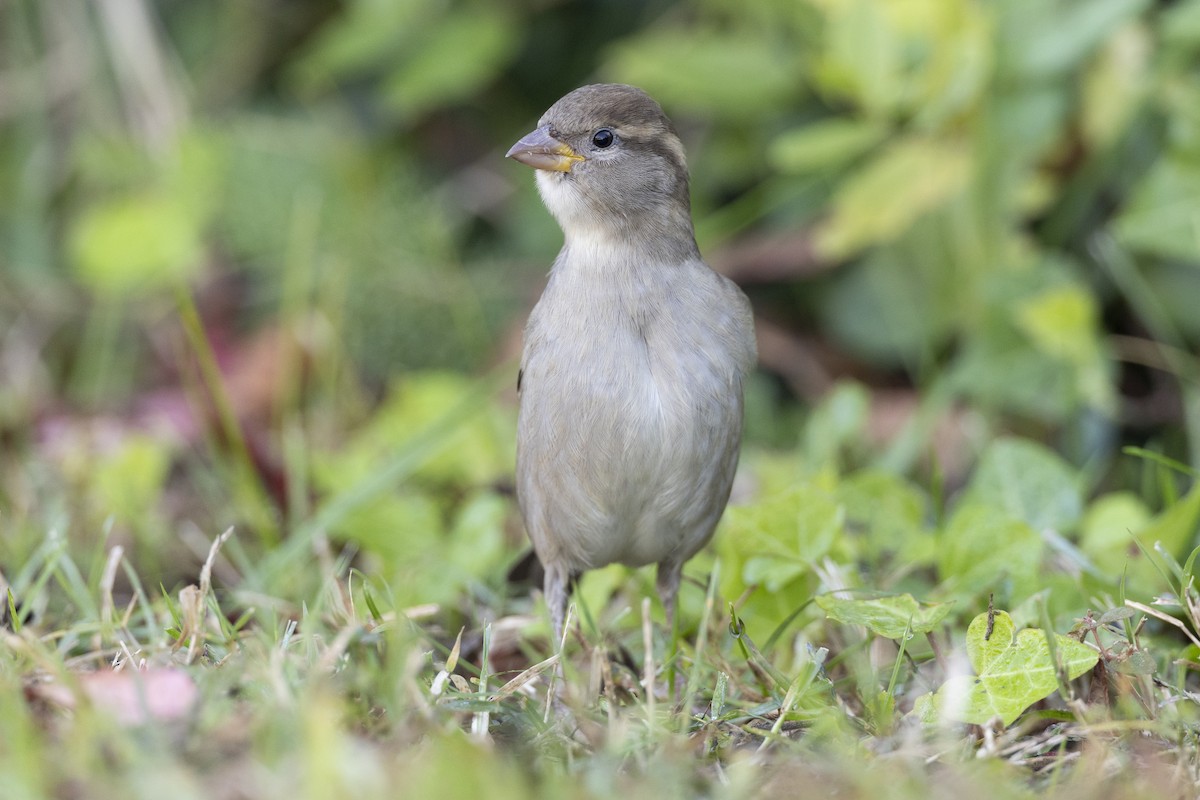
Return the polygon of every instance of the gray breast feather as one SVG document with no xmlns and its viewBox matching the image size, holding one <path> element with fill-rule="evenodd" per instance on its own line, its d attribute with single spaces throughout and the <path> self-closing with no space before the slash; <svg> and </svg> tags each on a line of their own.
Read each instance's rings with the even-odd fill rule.
<svg viewBox="0 0 1200 800">
<path fill-rule="evenodd" d="M 524 355 L 518 455 L 518 493 L 531 538 L 543 559 L 580 570 L 617 562 L 634 565 L 689 558 L 708 540 L 726 502 L 737 461 L 742 415 L 742 382 L 754 359 L 748 307 L 739 290 L 702 263 L 599 275 L 560 262 L 528 325 Z"/>
</svg>

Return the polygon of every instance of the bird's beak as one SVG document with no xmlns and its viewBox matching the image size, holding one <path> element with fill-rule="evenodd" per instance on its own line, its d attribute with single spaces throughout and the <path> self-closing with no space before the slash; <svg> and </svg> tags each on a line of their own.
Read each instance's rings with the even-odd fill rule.
<svg viewBox="0 0 1200 800">
<path fill-rule="evenodd" d="M 569 172 L 575 162 L 585 159 L 567 145 L 551 136 L 548 125 L 539 128 L 523 137 L 507 152 L 506 156 L 535 169 L 550 171 Z"/>
</svg>

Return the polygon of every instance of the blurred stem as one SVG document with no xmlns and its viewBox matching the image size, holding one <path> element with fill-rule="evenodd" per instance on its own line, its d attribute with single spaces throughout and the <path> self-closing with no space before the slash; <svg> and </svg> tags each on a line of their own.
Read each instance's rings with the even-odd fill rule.
<svg viewBox="0 0 1200 800">
<path fill-rule="evenodd" d="M 696 237 L 702 252 L 706 252 L 725 243 L 744 230 L 770 216 L 771 212 L 808 195 L 817 196 L 825 183 L 820 179 L 805 180 L 790 177 L 763 180 L 734 200 L 706 214 L 696 222 Z"/>
<path fill-rule="evenodd" d="M 877 467 L 896 474 L 906 474 L 928 448 L 937 425 L 954 402 L 957 392 L 954 385 L 954 374 L 952 370 L 940 375 L 931 382 L 921 397 L 917 411 L 905 424 L 899 435 L 894 438 L 887 450 L 878 460 Z"/>
<path fill-rule="evenodd" d="M 233 487 L 238 507 L 249 514 L 249 521 L 265 544 L 277 544 L 279 537 L 278 527 L 269 511 L 271 503 L 260 480 L 240 425 L 225 388 L 223 379 L 190 290 L 183 284 L 176 286 L 176 301 L 182 327 L 191 350 L 197 361 L 204 386 L 216 412 L 220 431 L 233 457 L 234 474 Z"/>
<path fill-rule="evenodd" d="M 321 343 L 329 349 L 319 358 L 314 358 L 311 367 L 313 373 L 312 382 L 315 391 L 322 392 L 330 399 L 330 404 L 349 418 L 361 416 L 367 404 L 363 400 L 361 389 L 352 370 L 346 366 L 346 352 L 343 332 L 347 330 L 347 315 L 349 276 L 351 271 L 340 257 L 333 255 L 323 255 L 316 281 L 314 309 L 319 310 L 324 327 L 320 334 L 329 337 Z"/>
<path fill-rule="evenodd" d="M 459 249 L 448 229 L 439 228 L 435 236 L 436 245 L 433 250 L 440 255 L 442 279 L 438 284 L 440 301 L 443 302 L 466 352 L 481 352 L 493 344 L 494 334 L 489 330 L 485 305 L 475 285 L 471 280 L 459 255 Z"/>
<path fill-rule="evenodd" d="M 429 302 L 443 305 L 458 336 L 463 352 L 470 353 L 483 352 L 494 344 L 495 334 L 490 330 L 484 301 L 469 275 L 460 255 L 460 248 L 451 227 L 442 225 L 428 231 L 431 245 L 429 255 L 437 263 L 438 280 L 426 285 L 430 293 Z M 435 203 L 444 208 L 440 200 L 434 199 Z"/>
<path fill-rule="evenodd" d="M 1132 259 L 1110 236 L 1098 233 L 1089 243 L 1089 253 L 1106 271 L 1154 338 L 1162 364 L 1177 378 L 1180 391 L 1191 466 L 1200 467 L 1200 368 L 1195 357 L 1188 352 L 1186 338 L 1181 334 L 1150 284 L 1145 280 Z"/>
<path fill-rule="evenodd" d="M 72 380 L 74 392 L 80 402 L 87 408 L 97 408 L 113 391 L 116 377 L 130 373 L 115 366 L 118 353 L 118 344 L 123 316 L 119 301 L 107 298 L 101 298 L 89 316 L 80 345 L 80 353 L 73 371 Z"/>
<path fill-rule="evenodd" d="M 340 524 L 354 511 L 393 489 L 403 480 L 440 451 L 453 433 L 488 408 L 493 395 L 511 385 L 516 371 L 514 363 L 506 362 L 478 381 L 473 389 L 441 416 L 399 448 L 391 460 L 364 480 L 335 495 L 321 505 L 315 514 L 293 528 L 287 539 L 264 558 L 257 571 L 258 589 L 269 591 L 274 580 L 303 561 L 305 551 L 310 549 L 315 538 Z M 247 574 L 247 585 L 252 585 L 255 577 Z"/>
<path fill-rule="evenodd" d="M 274 411 L 278 429 L 283 433 L 282 450 L 284 457 L 287 519 L 300 519 L 308 513 L 308 458 L 304 403 L 302 399 L 304 351 L 320 347 L 313 305 L 313 274 L 316 261 L 322 199 L 316 191 L 306 191 L 297 195 L 293 205 L 293 221 L 284 273 L 281 300 L 281 319 L 285 341 L 279 349 L 279 355 L 283 359 L 280 391 L 275 394 L 276 405 Z"/>
</svg>

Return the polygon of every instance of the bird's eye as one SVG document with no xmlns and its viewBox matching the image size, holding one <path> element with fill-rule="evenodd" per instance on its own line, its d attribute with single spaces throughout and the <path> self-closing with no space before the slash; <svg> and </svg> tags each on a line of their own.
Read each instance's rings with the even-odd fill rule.
<svg viewBox="0 0 1200 800">
<path fill-rule="evenodd" d="M 610 147 L 615 142 L 615 137 L 612 131 L 606 128 L 601 128 L 595 132 L 592 138 L 592 144 L 596 147 L 602 149 Z"/>
</svg>

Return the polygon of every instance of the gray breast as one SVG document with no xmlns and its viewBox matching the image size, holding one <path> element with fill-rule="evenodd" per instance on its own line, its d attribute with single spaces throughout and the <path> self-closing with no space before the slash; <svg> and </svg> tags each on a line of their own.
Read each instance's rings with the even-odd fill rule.
<svg viewBox="0 0 1200 800">
<path fill-rule="evenodd" d="M 580 570 L 613 562 L 644 564 L 674 556 L 689 557 L 708 539 L 727 498 L 736 458 L 741 421 L 741 354 L 732 352 L 729 332 L 721 329 L 725 309 L 697 302 L 692 281 L 683 286 L 646 287 L 609 280 L 589 287 L 588 275 L 556 274 L 530 320 L 526 342 L 519 439 L 518 474 L 520 498 L 535 546 Z M 703 266 L 700 279 L 722 280 Z M 715 306 L 726 298 L 712 297 Z"/>
</svg>

